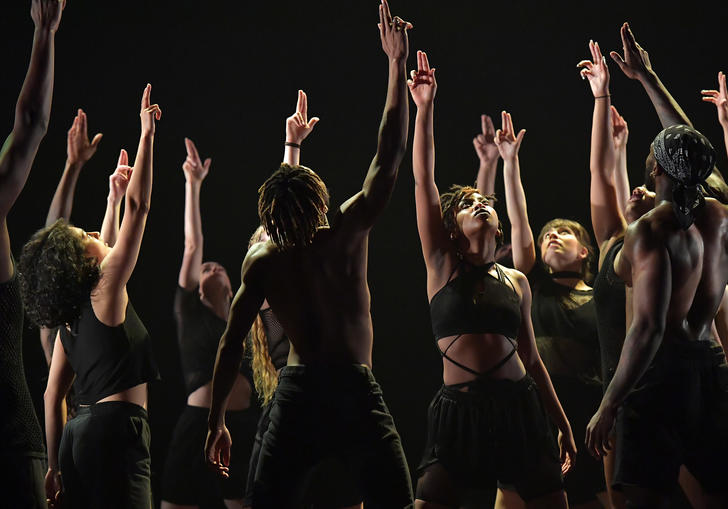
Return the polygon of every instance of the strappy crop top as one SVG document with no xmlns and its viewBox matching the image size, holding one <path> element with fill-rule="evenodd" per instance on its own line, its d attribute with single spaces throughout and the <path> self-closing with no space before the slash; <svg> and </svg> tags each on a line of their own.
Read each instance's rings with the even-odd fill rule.
<svg viewBox="0 0 728 509">
<path fill-rule="evenodd" d="M 513 339 L 517 337 L 521 321 L 520 303 L 519 298 L 512 283 L 500 267 L 496 264 L 497 278 L 488 273 L 493 263 L 478 267 L 471 266 L 461 262 L 452 273 L 459 269 L 458 277 L 452 278 L 452 274 L 445 285 L 434 295 L 430 302 L 430 312 L 433 332 L 436 340 L 457 335 L 486 333 L 499 334 Z"/>
</svg>

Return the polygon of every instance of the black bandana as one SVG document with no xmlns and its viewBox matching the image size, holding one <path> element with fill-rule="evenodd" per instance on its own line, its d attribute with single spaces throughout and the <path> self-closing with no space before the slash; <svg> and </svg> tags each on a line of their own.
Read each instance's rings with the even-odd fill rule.
<svg viewBox="0 0 728 509">
<path fill-rule="evenodd" d="M 653 143 L 653 148 L 656 161 L 673 182 L 673 208 L 677 218 L 683 229 L 687 229 L 694 221 L 694 211 L 704 203 L 704 197 L 700 186 L 710 174 L 715 164 L 716 158 L 716 153 L 708 139 L 696 130 L 686 125 L 674 125 L 665 129 L 658 134 Z"/>
</svg>

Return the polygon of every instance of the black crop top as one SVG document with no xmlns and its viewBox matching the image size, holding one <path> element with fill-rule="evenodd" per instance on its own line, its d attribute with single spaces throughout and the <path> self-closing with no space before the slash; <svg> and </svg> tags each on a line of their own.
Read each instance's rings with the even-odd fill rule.
<svg viewBox="0 0 728 509">
<path fill-rule="evenodd" d="M 158 380 L 159 375 L 153 355 L 151 342 L 148 332 L 136 313 L 131 303 L 128 302 L 125 321 L 117 326 L 111 327 L 101 323 L 95 315 L 90 299 L 82 305 L 79 318 L 73 322 L 70 333 L 65 326 L 60 328 L 62 345 L 76 377 L 74 385 L 78 402 L 82 405 L 90 405 L 108 396 L 140 384 Z"/>
<path fill-rule="evenodd" d="M 181 363 L 187 396 L 212 380 L 215 360 L 220 339 L 225 331 L 227 322 L 218 316 L 209 308 L 201 302 L 197 286 L 193 291 L 185 290 L 178 285 L 175 296 L 174 312 L 177 329 L 177 336 Z M 249 359 L 245 358 L 242 363 L 239 371 L 252 384 L 252 375 Z"/>
<path fill-rule="evenodd" d="M 436 340 L 457 335 L 488 333 L 502 335 L 512 339 L 517 337 L 521 321 L 520 301 L 511 282 L 500 267 L 496 264 L 497 278 L 487 272 L 493 264 L 476 267 L 461 262 L 454 270 L 459 270 L 458 276 L 450 279 L 430 300 L 430 311 L 433 332 Z"/>
</svg>

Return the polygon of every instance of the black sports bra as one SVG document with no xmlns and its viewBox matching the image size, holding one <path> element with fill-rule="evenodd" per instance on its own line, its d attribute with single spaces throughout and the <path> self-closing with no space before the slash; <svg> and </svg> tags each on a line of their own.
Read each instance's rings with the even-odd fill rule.
<svg viewBox="0 0 728 509">
<path fill-rule="evenodd" d="M 516 339 L 521 321 L 520 300 L 512 283 L 500 267 L 496 264 L 497 278 L 488 273 L 494 262 L 477 267 L 461 262 L 453 271 L 445 285 L 435 294 L 430 302 L 430 311 L 433 332 L 436 340 L 448 337 L 457 336 L 441 354 L 447 360 L 468 372 L 480 377 L 485 376 L 498 369 L 516 353 Z M 503 359 L 485 373 L 481 373 L 467 367 L 447 356 L 447 350 L 464 334 L 482 334 L 485 333 L 504 335 L 512 344 L 513 350 Z M 453 279 L 452 275 L 458 268 L 460 273 Z M 469 270 L 462 270 L 467 266 Z"/>
</svg>

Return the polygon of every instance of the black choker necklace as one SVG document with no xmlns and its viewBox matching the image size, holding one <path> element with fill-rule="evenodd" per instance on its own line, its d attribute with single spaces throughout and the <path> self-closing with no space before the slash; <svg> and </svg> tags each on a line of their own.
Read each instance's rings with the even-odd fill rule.
<svg viewBox="0 0 728 509">
<path fill-rule="evenodd" d="M 555 272 L 550 274 L 551 279 L 569 278 L 582 279 L 583 275 L 579 272 L 571 271 L 561 271 L 559 272 Z"/>
</svg>

